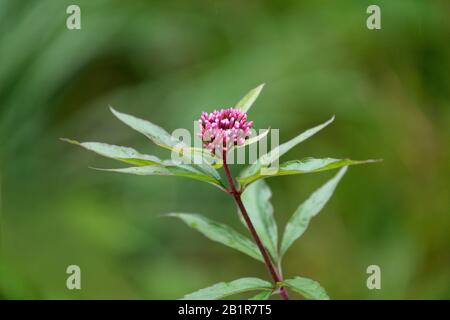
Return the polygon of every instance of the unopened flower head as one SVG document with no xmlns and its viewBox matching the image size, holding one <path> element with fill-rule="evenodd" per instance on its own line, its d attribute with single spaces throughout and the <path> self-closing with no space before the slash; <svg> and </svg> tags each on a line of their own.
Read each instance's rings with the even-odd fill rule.
<svg viewBox="0 0 450 320">
<path fill-rule="evenodd" d="M 226 109 L 216 110 L 211 113 L 203 112 L 199 121 L 201 139 L 202 139 L 204 147 L 213 152 L 217 152 L 227 151 L 231 146 L 244 144 L 246 139 L 250 136 L 250 129 L 254 121 L 247 121 L 247 114 L 238 109 L 230 108 Z"/>
</svg>

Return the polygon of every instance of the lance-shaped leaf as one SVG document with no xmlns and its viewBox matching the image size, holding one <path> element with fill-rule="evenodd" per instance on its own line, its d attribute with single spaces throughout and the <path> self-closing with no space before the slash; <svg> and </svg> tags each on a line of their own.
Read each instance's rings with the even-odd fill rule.
<svg viewBox="0 0 450 320">
<path fill-rule="evenodd" d="M 145 135 L 156 144 L 165 148 L 172 149 L 181 143 L 179 140 L 175 138 L 162 128 L 154 124 L 149 121 L 138 118 L 134 116 L 123 113 L 120 112 L 111 107 L 110 108 L 111 112 L 120 120 L 127 125 L 133 129 Z"/>
<path fill-rule="evenodd" d="M 280 157 L 287 152 L 292 148 L 298 144 L 304 141 L 318 132 L 333 122 L 335 117 L 333 117 L 324 123 L 312 128 L 305 131 L 294 138 L 278 146 L 268 153 L 264 155 L 259 159 L 262 165 L 268 165 Z"/>
<path fill-rule="evenodd" d="M 304 233 L 308 226 L 311 219 L 320 212 L 320 211 L 325 205 L 331 197 L 338 183 L 346 172 L 347 167 L 343 167 L 335 176 L 318 189 L 303 203 L 299 206 L 290 219 L 287 224 L 284 233 L 281 246 L 281 255 L 283 255 L 296 239 L 297 239 Z"/>
<path fill-rule="evenodd" d="M 268 300 L 272 294 L 272 293 L 273 292 L 265 290 L 267 291 L 263 291 L 248 299 L 249 300 Z"/>
<path fill-rule="evenodd" d="M 185 177 L 209 183 L 225 191 L 226 187 L 218 180 L 198 170 L 191 166 L 187 165 L 179 165 L 171 164 L 171 162 L 166 160 L 163 164 L 159 165 L 152 165 L 136 167 L 132 167 L 115 169 L 110 169 L 92 168 L 97 170 L 114 172 L 131 174 L 144 176 L 151 175 L 172 176 L 176 176 Z"/>
<path fill-rule="evenodd" d="M 288 287 L 294 291 L 299 293 L 307 299 L 322 300 L 328 300 L 330 299 L 325 290 L 319 283 L 315 281 L 308 278 L 300 277 L 295 277 L 295 278 L 282 281 L 281 284 Z"/>
<path fill-rule="evenodd" d="M 284 143 L 275 148 L 268 153 L 260 157 L 256 162 L 245 169 L 241 174 L 238 180 L 243 181 L 248 177 L 252 176 L 260 172 L 261 168 L 265 168 L 269 167 L 271 163 L 275 161 L 292 148 L 298 144 L 304 141 L 315 134 L 334 121 L 334 115 L 331 119 L 322 124 L 307 130 L 287 142 Z M 246 184 L 241 182 L 244 186 Z"/>
<path fill-rule="evenodd" d="M 247 112 L 255 101 L 259 95 L 263 88 L 265 84 L 262 84 L 248 92 L 235 106 L 235 108 L 240 110 L 244 112 Z"/>
<path fill-rule="evenodd" d="M 165 130 L 159 126 L 147 120 L 144 120 L 134 116 L 120 112 L 111 107 L 110 108 L 111 112 L 121 121 L 133 129 L 141 133 L 147 137 L 156 144 L 162 147 L 182 153 L 189 155 L 201 155 L 205 157 L 211 156 L 205 150 L 200 148 L 196 148 L 190 147 L 181 141 L 177 139 L 171 135 Z M 213 160 L 212 156 L 209 159 L 209 160 Z"/>
<path fill-rule="evenodd" d="M 242 194 L 242 201 L 253 224 L 255 229 L 264 245 L 267 249 L 274 260 L 278 262 L 278 254 L 277 250 L 278 238 L 278 234 L 277 227 L 273 212 L 273 208 L 270 202 L 270 199 L 272 195 L 269 187 L 262 179 L 248 187 Z"/>
<path fill-rule="evenodd" d="M 205 288 L 197 291 L 193 293 L 185 295 L 181 300 L 215 300 L 223 298 L 231 295 L 250 291 L 261 290 L 268 290 L 269 292 L 272 290 L 272 286 L 270 282 L 257 278 L 249 277 L 235 280 L 227 283 L 223 282 L 218 283 L 210 287 Z"/>
<path fill-rule="evenodd" d="M 316 158 L 306 158 L 302 160 L 294 160 L 283 163 L 279 166 L 278 170 L 270 170 L 263 172 L 260 170 L 249 176 L 242 176 L 238 177 L 239 184 L 247 185 L 260 179 L 277 176 L 300 174 L 331 170 L 345 166 L 377 162 L 381 160 L 358 160 L 344 159 L 324 158 L 320 159 Z"/>
<path fill-rule="evenodd" d="M 123 162 L 140 166 L 151 166 L 150 170 L 147 168 L 142 170 L 146 173 L 153 172 L 154 174 L 187 176 L 195 179 L 212 183 L 225 189 L 221 181 L 220 175 L 215 170 L 208 166 L 193 165 L 192 167 L 181 165 L 182 171 L 178 170 L 176 165 L 167 160 L 162 160 L 157 157 L 140 153 L 132 148 L 96 142 L 83 142 L 81 143 L 75 140 L 66 139 L 62 138 L 61 140 L 73 144 L 78 145 L 86 149 L 94 152 L 100 155 Z M 134 173 L 134 169 L 129 169 L 130 172 L 125 173 Z M 137 174 L 140 174 L 144 175 L 139 169 Z M 117 169 L 128 171 L 128 167 L 127 170 L 123 169 Z M 184 172 L 186 170 L 189 172 Z"/>
<path fill-rule="evenodd" d="M 111 107 L 110 108 L 111 112 L 121 121 L 133 129 L 143 134 L 156 144 L 160 146 L 171 150 L 181 154 L 183 159 L 189 161 L 188 163 L 194 163 L 200 170 L 216 179 L 220 180 L 220 176 L 216 170 L 210 165 L 207 163 L 213 163 L 218 160 L 216 159 L 201 149 L 189 147 L 181 141 L 175 138 L 165 130 L 159 126 L 150 122 L 150 121 L 141 119 L 118 111 Z"/>
<path fill-rule="evenodd" d="M 197 214 L 176 213 L 172 213 L 167 216 L 177 217 L 184 221 L 189 226 L 195 229 L 211 240 L 220 243 L 244 253 L 260 261 L 263 261 L 261 254 L 256 245 L 249 239 L 239 233 L 229 226 L 216 222 Z"/>
<path fill-rule="evenodd" d="M 157 157 L 140 153 L 132 148 L 120 146 L 112 145 L 104 143 L 94 142 L 79 142 L 75 140 L 61 138 L 61 140 L 73 144 L 78 145 L 86 149 L 94 152 L 102 156 L 114 159 L 123 162 L 140 166 L 157 164 L 161 164 L 163 161 Z"/>
</svg>

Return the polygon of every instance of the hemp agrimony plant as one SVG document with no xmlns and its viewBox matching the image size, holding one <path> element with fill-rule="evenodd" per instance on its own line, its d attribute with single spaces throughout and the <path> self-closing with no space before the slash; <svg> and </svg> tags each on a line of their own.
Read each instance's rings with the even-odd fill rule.
<svg viewBox="0 0 450 320">
<path fill-rule="evenodd" d="M 62 140 L 78 145 L 103 156 L 133 165 L 129 167 L 117 169 L 98 169 L 109 171 L 140 175 L 158 175 L 186 177 L 209 183 L 230 195 L 237 205 L 239 216 L 248 230 L 251 240 L 228 226 L 211 220 L 199 214 L 171 213 L 167 215 L 178 218 L 210 239 L 237 250 L 263 263 L 267 269 L 270 276 L 270 281 L 252 277 L 238 279 L 227 283 L 221 282 L 209 287 L 184 296 L 184 299 L 218 299 L 235 294 L 250 291 L 258 292 L 251 299 L 267 299 L 277 293 L 283 299 L 288 299 L 287 289 L 295 291 L 308 299 L 330 299 L 323 287 L 316 281 L 303 277 L 284 278 L 281 267 L 282 257 L 293 243 L 304 233 L 310 221 L 323 208 L 330 198 L 349 165 L 372 162 L 376 160 L 355 161 L 348 159 L 322 158 L 308 158 L 301 160 L 292 160 L 278 165 L 278 159 L 292 148 L 315 134 L 333 121 L 334 117 L 326 122 L 313 128 L 309 129 L 258 158 L 242 171 L 238 177 L 233 177 L 229 168 L 229 154 L 235 149 L 258 143 L 267 134 L 268 130 L 259 135 L 251 137 L 250 132 L 253 122 L 247 120 L 247 113 L 264 86 L 260 85 L 241 99 L 234 108 L 217 110 L 211 113 L 203 112 L 199 121 L 200 136 L 202 141 L 202 148 L 191 147 L 173 136 L 160 127 L 150 122 L 117 111 L 111 108 L 112 113 L 120 120 L 133 129 L 143 134 L 156 144 L 172 151 L 172 160 L 162 160 L 155 156 L 143 154 L 131 148 L 95 142 L 79 142 L 67 139 Z M 275 176 L 301 174 L 336 169 L 341 168 L 336 175 L 315 191 L 297 208 L 286 225 L 280 242 L 278 235 L 278 229 L 270 200 L 272 192 L 263 179 Z M 227 184 L 221 177 L 218 170 L 223 169 Z"/>
</svg>

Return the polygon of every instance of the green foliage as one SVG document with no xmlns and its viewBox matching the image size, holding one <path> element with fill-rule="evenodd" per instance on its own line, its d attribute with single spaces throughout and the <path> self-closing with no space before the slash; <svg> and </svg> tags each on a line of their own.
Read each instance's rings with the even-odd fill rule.
<svg viewBox="0 0 450 320">
<path fill-rule="evenodd" d="M 262 84 L 248 92 L 236 105 L 235 108 L 240 110 L 244 112 L 247 112 L 251 107 L 258 97 L 263 88 L 265 84 Z"/>
<path fill-rule="evenodd" d="M 268 300 L 272 294 L 272 291 L 266 291 L 268 290 L 264 291 L 263 291 L 248 299 L 251 300 Z"/>
<path fill-rule="evenodd" d="M 190 294 L 185 295 L 182 299 L 185 300 L 214 300 L 223 298 L 232 295 L 249 291 L 266 290 L 270 293 L 273 288 L 271 283 L 267 281 L 256 278 L 252 278 L 243 278 L 232 281 L 228 283 L 222 282 L 216 284 L 210 287 L 199 290 Z"/>
<path fill-rule="evenodd" d="M 229 226 L 216 222 L 197 214 L 175 213 L 170 213 L 168 216 L 180 218 L 182 220 L 189 226 L 194 229 L 195 229 L 211 240 L 220 243 L 244 253 L 257 260 L 262 261 L 262 256 L 255 244 L 249 239 L 237 232 Z"/>
<path fill-rule="evenodd" d="M 278 146 L 260 158 L 259 161 L 263 166 L 267 166 L 271 164 L 271 163 L 275 161 L 295 146 L 311 137 L 320 131 L 334 121 L 335 117 L 333 117 L 324 123 L 312 128 L 308 129 L 292 139 Z"/>
<path fill-rule="evenodd" d="M 296 276 L 298 277 L 291 279 L 287 279 L 282 282 L 283 285 L 285 285 L 294 291 L 299 293 L 307 299 L 322 300 L 328 300 L 329 298 L 326 292 L 322 286 L 316 281 L 310 279 Z"/>
<path fill-rule="evenodd" d="M 133 167 L 114 169 L 92 168 L 96 170 L 130 174 L 144 176 L 158 175 L 165 176 L 174 176 L 185 177 L 209 183 L 219 188 L 220 189 L 224 190 L 223 184 L 218 180 L 198 170 L 192 166 L 180 164 L 175 164 L 167 160 L 162 164 L 148 165 L 137 167 Z"/>
<path fill-rule="evenodd" d="M 187 177 L 193 179 L 210 183 L 219 188 L 225 190 L 225 187 L 217 170 L 207 163 L 198 161 L 201 164 L 188 165 L 175 163 L 169 160 L 161 160 L 155 156 L 145 155 L 138 152 L 132 148 L 118 146 L 95 142 L 87 142 L 81 143 L 75 140 L 67 139 L 60 140 L 77 145 L 103 156 L 127 163 L 142 166 L 117 169 L 95 169 L 99 170 L 140 175 L 158 175 Z M 182 154 L 183 158 L 191 162 L 203 156 L 192 149 L 188 147 L 178 140 L 174 138 L 166 131 L 160 127 L 148 121 L 140 119 L 136 117 L 119 112 L 112 108 L 110 108 L 113 114 L 120 120 L 132 128 L 143 134 L 156 144 L 160 146 Z"/>
<path fill-rule="evenodd" d="M 232 146 L 230 149 L 230 153 L 231 151 L 231 150 L 243 148 L 259 141 L 265 137 L 267 136 L 267 135 L 270 131 L 270 129 L 266 129 L 268 130 L 265 130 L 261 133 L 255 136 L 248 138 L 242 145 Z"/>
<path fill-rule="evenodd" d="M 244 170 L 238 178 L 238 180 L 242 185 L 244 187 L 257 179 L 251 179 L 251 177 L 260 175 L 262 169 L 269 170 L 274 168 L 269 168 L 270 165 L 280 157 L 291 149 L 298 144 L 304 141 L 315 134 L 334 121 L 334 117 L 333 117 L 324 123 L 313 128 L 307 130 L 289 141 L 278 146 L 266 154 L 262 156 L 253 164 Z"/>
<path fill-rule="evenodd" d="M 343 167 L 336 175 L 311 195 L 304 203 L 299 206 L 290 219 L 286 226 L 281 245 L 281 254 L 283 255 L 296 239 L 298 239 L 306 230 L 311 219 L 320 212 L 331 197 L 337 185 L 347 170 L 347 167 Z"/>
<path fill-rule="evenodd" d="M 274 170 L 270 170 L 262 171 L 263 167 L 253 174 L 245 173 L 236 179 L 244 186 L 248 185 L 258 180 L 278 176 L 301 174 L 317 172 L 335 169 L 345 166 L 377 162 L 380 160 L 365 160 L 361 161 L 357 160 L 345 159 L 323 158 L 324 159 L 309 158 L 301 160 L 292 160 L 284 163 Z"/>
<path fill-rule="evenodd" d="M 156 213 L 177 211 L 200 212 L 223 222 L 235 217 L 227 196 L 191 179 L 122 176 L 83 169 L 89 166 L 113 168 L 114 162 L 57 142 L 56 137 L 74 137 L 81 141 L 100 141 L 134 148 L 138 151 L 167 159 L 165 152 L 128 130 L 108 114 L 107 105 L 122 106 L 121 111 L 146 118 L 168 130 L 190 124 L 203 111 L 236 104 L 239 96 L 264 80 L 268 84 L 250 112 L 257 128 L 282 127 L 282 137 L 291 137 L 332 114 L 337 114 L 336 126 L 323 131 L 318 137 L 291 150 L 279 163 L 308 156 L 365 159 L 379 156 L 385 158 L 383 165 L 368 168 L 352 167 L 338 190 L 339 206 L 326 206 L 321 222 L 317 221 L 282 263 L 287 276 L 299 268 L 322 283 L 334 299 L 448 299 L 450 295 L 450 165 L 450 71 L 450 25 L 448 21 L 448 1 L 380 1 L 383 30 L 367 30 L 365 23 L 367 1 L 241 1 L 238 10 L 234 1 L 146 1 L 76 0 L 82 11 L 82 31 L 65 29 L 66 7 L 75 2 L 50 0 L 32 1 L 2 0 L 0 6 L 0 111 L 1 267 L 7 264 L 13 275 L 0 271 L 0 298 L 74 299 L 169 299 L 182 296 L 200 283 L 210 284 L 223 280 L 238 278 L 259 265 L 239 254 L 227 264 L 217 260 L 216 245 L 203 246 L 201 264 L 190 259 L 184 264 L 179 252 L 191 244 L 192 230 L 173 228 L 177 221 L 154 219 Z M 330 172 L 266 180 L 274 193 L 275 215 L 281 231 L 298 204 L 334 174 Z M 79 293 L 65 289 L 65 265 L 79 262 L 88 268 L 88 279 Z M 366 290 L 364 267 L 375 262 L 383 268 L 383 290 Z"/>
<path fill-rule="evenodd" d="M 202 168 L 210 173 L 219 180 L 221 176 L 207 163 L 214 163 L 217 159 L 202 149 L 193 148 L 176 139 L 165 130 L 157 125 L 154 124 L 149 121 L 138 118 L 134 116 L 122 113 L 110 107 L 111 112 L 121 121 L 133 129 L 141 133 L 147 137 L 157 145 L 168 149 L 174 152 L 182 155 L 184 159 L 190 162 L 199 163 Z"/>
<path fill-rule="evenodd" d="M 86 149 L 94 152 L 102 156 L 110 158 L 130 164 L 143 166 L 150 165 L 160 164 L 160 165 L 164 162 L 157 157 L 140 153 L 133 148 L 111 145 L 105 143 L 91 142 L 83 142 L 81 143 L 75 140 L 72 140 L 63 138 L 60 140 L 73 144 L 78 145 Z"/>
<path fill-rule="evenodd" d="M 327 122 L 307 130 L 263 155 L 253 164 L 246 168 L 237 179 L 241 186 L 239 195 L 257 235 L 275 263 L 280 265 L 284 254 L 294 241 L 304 233 L 310 221 L 327 203 L 340 180 L 350 165 L 374 162 L 374 160 L 358 161 L 328 158 L 322 159 L 309 158 L 301 161 L 297 160 L 286 162 L 279 168 L 268 167 L 276 160 L 295 146 L 317 133 L 333 121 L 333 117 Z M 206 164 L 195 165 L 177 164 L 169 160 L 161 160 L 157 157 L 144 155 L 131 148 L 91 142 L 82 143 L 64 138 L 63 141 L 78 145 L 103 156 L 140 166 L 116 169 L 97 169 L 100 170 L 138 175 L 159 175 L 187 177 L 212 184 L 225 192 L 230 193 L 221 181 L 221 177 L 213 166 Z M 338 174 L 315 192 L 296 210 L 287 224 L 279 251 L 278 231 L 270 199 L 272 195 L 270 188 L 262 179 L 271 176 L 287 175 L 321 171 L 339 168 L 342 167 Z M 260 261 L 265 262 L 256 244 L 227 225 L 215 222 L 197 214 L 172 213 L 167 216 L 179 218 L 211 240 L 220 243 L 244 253 Z M 192 160 L 194 156 L 200 156 L 203 151 L 192 148 L 174 138 L 162 128 L 150 122 L 111 109 L 114 115 L 127 125 L 146 136 L 157 145 L 174 151 L 182 155 L 184 160 Z M 253 278 L 245 278 L 226 283 L 220 283 L 185 296 L 184 299 L 216 299 L 241 292 L 265 288 L 272 290 L 271 283 Z M 310 299 L 323 299 L 329 297 L 317 282 L 304 278 L 297 277 L 280 283 Z M 248 93 L 236 106 L 244 111 L 248 110 L 261 92 L 263 84 Z M 247 145 L 258 141 L 267 135 L 268 130 L 248 141 Z M 259 293 L 254 299 L 267 299 L 271 294 Z"/>
<path fill-rule="evenodd" d="M 252 185 L 242 193 L 242 201 L 255 228 L 260 238 L 274 260 L 278 262 L 278 234 L 277 225 L 274 216 L 273 208 L 270 202 L 270 199 L 272 195 L 270 188 L 264 181 L 259 181 Z"/>
<path fill-rule="evenodd" d="M 146 120 L 140 119 L 134 116 L 129 115 L 115 110 L 114 108 L 110 107 L 111 112 L 121 121 L 133 129 L 141 133 L 147 137 L 156 144 L 162 147 L 172 150 L 181 150 L 180 141 L 176 139 L 166 131 L 162 128 Z"/>
</svg>

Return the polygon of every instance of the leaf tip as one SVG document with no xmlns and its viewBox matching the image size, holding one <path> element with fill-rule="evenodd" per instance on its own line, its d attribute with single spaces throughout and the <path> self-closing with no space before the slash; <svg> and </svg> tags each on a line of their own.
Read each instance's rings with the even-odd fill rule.
<svg viewBox="0 0 450 320">
<path fill-rule="evenodd" d="M 340 178 L 345 174 L 348 169 L 349 166 L 345 166 L 341 168 L 336 176 L 338 176 Z"/>
<path fill-rule="evenodd" d="M 118 117 L 121 113 L 115 109 L 115 108 L 110 105 L 108 105 L 111 112 L 117 117 Z"/>
<path fill-rule="evenodd" d="M 328 123 L 331 123 L 335 120 L 336 116 L 335 115 L 331 115 L 333 116 L 328 120 Z"/>
<path fill-rule="evenodd" d="M 176 213 L 171 212 L 169 213 L 164 213 L 157 215 L 160 217 L 166 217 L 164 218 L 169 217 L 176 217 L 179 215 Z"/>
<path fill-rule="evenodd" d="M 72 139 L 66 138 L 59 138 L 59 140 L 67 143 L 78 145 L 81 144 L 77 141 Z"/>
<path fill-rule="evenodd" d="M 111 171 L 115 169 L 110 169 L 100 168 L 89 166 L 88 168 L 93 170 L 100 171 Z"/>
</svg>

